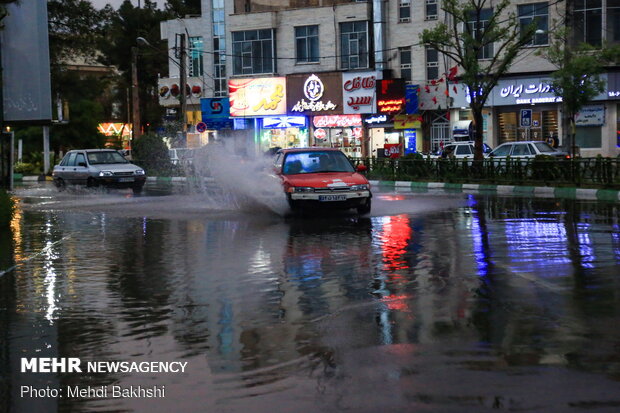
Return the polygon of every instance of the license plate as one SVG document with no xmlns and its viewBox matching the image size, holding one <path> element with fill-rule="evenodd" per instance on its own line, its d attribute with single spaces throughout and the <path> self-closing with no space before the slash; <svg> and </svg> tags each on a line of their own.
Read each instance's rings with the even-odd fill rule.
<svg viewBox="0 0 620 413">
<path fill-rule="evenodd" d="M 133 182 L 134 180 L 134 178 L 133 177 L 130 177 L 126 178 L 121 178 L 120 177 L 119 182 Z"/>
<path fill-rule="evenodd" d="M 346 195 L 320 195 L 319 197 L 319 201 L 323 202 L 336 201 L 343 201 L 347 200 Z"/>
</svg>

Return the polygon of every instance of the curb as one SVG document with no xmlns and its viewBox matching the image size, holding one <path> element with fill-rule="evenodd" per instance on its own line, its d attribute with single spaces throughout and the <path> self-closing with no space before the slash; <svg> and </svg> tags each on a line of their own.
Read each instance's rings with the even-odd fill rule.
<svg viewBox="0 0 620 413">
<path fill-rule="evenodd" d="M 607 189 L 595 189 L 560 187 L 545 187 L 523 186 L 498 185 L 476 184 L 468 184 L 429 182 L 391 181 L 386 181 L 370 180 L 370 185 L 381 187 L 391 187 L 398 191 L 425 192 L 429 190 L 440 189 L 450 192 L 462 192 L 489 193 L 504 194 L 551 198 L 559 198 L 585 200 L 595 200 L 616 202 L 620 201 L 620 191 Z"/>
</svg>

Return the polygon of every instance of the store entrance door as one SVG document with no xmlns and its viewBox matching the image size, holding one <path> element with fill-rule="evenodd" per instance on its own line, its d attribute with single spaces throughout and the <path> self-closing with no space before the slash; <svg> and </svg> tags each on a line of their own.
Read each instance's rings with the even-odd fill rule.
<svg viewBox="0 0 620 413">
<path fill-rule="evenodd" d="M 451 141 L 449 120 L 447 118 L 444 112 L 433 112 L 429 115 L 431 116 L 430 123 L 430 134 L 431 152 L 435 152 Z"/>
</svg>

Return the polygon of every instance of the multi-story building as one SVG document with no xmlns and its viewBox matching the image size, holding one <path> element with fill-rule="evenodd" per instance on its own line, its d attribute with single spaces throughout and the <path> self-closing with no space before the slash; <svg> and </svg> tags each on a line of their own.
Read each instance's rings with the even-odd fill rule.
<svg viewBox="0 0 620 413">
<path fill-rule="evenodd" d="M 388 148 L 400 153 L 434 150 L 449 140 L 470 139 L 472 119 L 464 87 L 453 80 L 459 69 L 441 54 L 419 42 L 421 32 L 450 17 L 440 9 L 440 0 L 411 1 L 297 0 L 202 0 L 202 15 L 162 23 L 162 38 L 168 39 L 171 51 L 170 78 L 160 79 L 160 103 L 173 110 L 179 107 L 179 35 L 187 37 L 187 119 L 193 144 L 205 143 L 209 137 L 219 136 L 243 152 L 263 151 L 274 146 L 338 146 L 350 156 L 383 156 Z M 516 15 L 521 26 L 536 20 L 538 29 L 530 45 L 524 48 L 489 97 L 482 125 L 486 142 L 492 146 L 511 140 L 546 140 L 562 146 L 561 101 L 549 87 L 549 77 L 555 68 L 544 56 L 552 32 L 564 23 L 565 3 L 515 0 L 509 11 Z M 576 140 L 583 156 L 602 155 L 615 156 L 620 153 L 617 131 L 620 125 L 620 75 L 611 70 L 603 75 L 607 82 L 607 90 L 585 107 L 577 119 Z M 574 2 L 572 24 L 575 40 L 598 45 L 620 41 L 619 7 L 607 0 Z M 491 44 L 479 58 L 488 60 L 497 52 Z M 525 125 L 524 117 L 530 119 L 529 126 Z"/>
</svg>

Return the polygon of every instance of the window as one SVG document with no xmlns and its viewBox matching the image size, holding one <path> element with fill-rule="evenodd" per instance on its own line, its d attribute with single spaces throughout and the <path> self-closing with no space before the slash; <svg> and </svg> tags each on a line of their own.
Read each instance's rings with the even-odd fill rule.
<svg viewBox="0 0 620 413">
<path fill-rule="evenodd" d="M 507 156 L 509 155 L 513 145 L 509 144 L 505 144 L 507 145 L 502 145 L 498 147 L 490 153 L 494 156 Z"/>
<path fill-rule="evenodd" d="M 427 80 L 431 80 L 439 78 L 439 66 L 438 51 L 435 49 L 427 46 L 426 51 L 426 70 Z"/>
<path fill-rule="evenodd" d="M 530 155 L 530 149 L 528 144 L 516 144 L 512 152 L 512 156 L 519 156 Z"/>
<path fill-rule="evenodd" d="M 426 0 L 425 5 L 425 19 L 428 20 L 436 20 L 438 15 L 438 9 L 437 0 Z"/>
<path fill-rule="evenodd" d="M 400 0 L 399 3 L 399 22 L 409 22 L 411 18 L 411 0 Z"/>
<path fill-rule="evenodd" d="M 575 142 L 578 147 L 583 148 L 602 148 L 602 138 L 601 127 L 589 127 L 577 127 L 575 135 Z"/>
<path fill-rule="evenodd" d="M 340 23 L 341 45 L 341 68 L 345 69 L 368 68 L 368 33 L 366 21 L 359 21 L 355 22 Z"/>
<path fill-rule="evenodd" d="M 204 71 L 203 62 L 203 41 L 202 37 L 189 37 L 189 56 L 190 60 L 189 69 L 189 76 L 194 77 L 198 77 L 202 76 Z"/>
<path fill-rule="evenodd" d="M 213 35 L 213 46 L 214 74 L 213 78 L 214 84 L 214 96 L 217 97 L 227 96 L 228 92 L 226 65 L 226 48 L 225 33 L 226 35 L 224 0 L 212 0 L 212 13 Z"/>
<path fill-rule="evenodd" d="M 269 73 L 274 73 L 276 69 L 274 59 L 275 55 L 274 48 L 274 34 L 272 29 L 262 29 L 258 30 L 253 30 L 236 32 L 232 32 L 233 75 L 245 75 Z"/>
<path fill-rule="evenodd" d="M 576 0 L 574 4 L 574 22 L 573 26 L 574 40 L 577 43 L 586 43 L 596 47 L 602 45 L 602 0 Z"/>
<path fill-rule="evenodd" d="M 541 31 L 544 33 L 536 33 L 529 45 L 548 45 L 548 3 L 544 2 L 542 3 L 537 3 L 521 5 L 518 6 L 519 23 L 521 32 L 524 33 L 528 25 L 532 24 L 532 22 L 535 22 L 537 31 Z"/>
<path fill-rule="evenodd" d="M 468 23 L 472 38 L 474 39 L 478 36 L 483 36 L 489 24 L 489 21 L 493 15 L 493 11 L 491 8 L 481 9 L 479 19 L 477 18 L 475 10 L 470 13 L 470 20 Z M 492 59 L 494 52 L 493 47 L 493 43 L 489 43 L 484 45 L 480 45 L 478 59 Z M 486 42 L 483 38 L 483 43 Z"/>
<path fill-rule="evenodd" d="M 319 27 L 318 25 L 314 25 L 308 26 L 295 27 L 296 57 L 296 63 L 308 63 L 312 62 L 315 63 L 319 62 L 319 39 L 318 35 Z"/>
<path fill-rule="evenodd" d="M 469 145 L 460 145 L 456 146 L 456 155 L 463 155 L 467 156 L 472 154 L 471 149 Z"/>
<path fill-rule="evenodd" d="M 78 153 L 75 159 L 75 166 L 86 166 L 86 161 L 83 153 Z"/>
<path fill-rule="evenodd" d="M 399 48 L 401 78 L 405 79 L 406 82 L 410 82 L 412 80 L 411 65 L 411 50 L 408 46 L 407 48 Z"/>
</svg>

